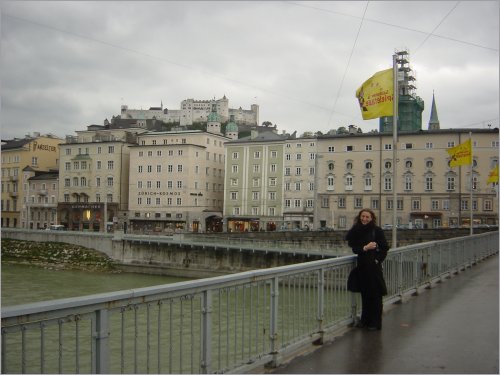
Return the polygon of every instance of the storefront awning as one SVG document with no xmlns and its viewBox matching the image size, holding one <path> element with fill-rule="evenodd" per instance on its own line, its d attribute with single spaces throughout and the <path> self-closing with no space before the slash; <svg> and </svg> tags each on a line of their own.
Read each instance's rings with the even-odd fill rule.
<svg viewBox="0 0 500 375">
<path fill-rule="evenodd" d="M 411 211 L 410 216 L 421 217 L 427 216 L 432 217 L 440 217 L 444 214 L 441 212 L 412 212 Z"/>
</svg>

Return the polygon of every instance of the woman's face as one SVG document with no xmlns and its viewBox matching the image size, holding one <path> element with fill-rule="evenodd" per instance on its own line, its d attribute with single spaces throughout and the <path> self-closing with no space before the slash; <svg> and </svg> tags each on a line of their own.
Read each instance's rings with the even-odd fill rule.
<svg viewBox="0 0 500 375">
<path fill-rule="evenodd" d="M 370 212 L 364 211 L 360 213 L 360 222 L 364 225 L 366 225 L 372 221 L 372 214 L 371 216 Z"/>
</svg>

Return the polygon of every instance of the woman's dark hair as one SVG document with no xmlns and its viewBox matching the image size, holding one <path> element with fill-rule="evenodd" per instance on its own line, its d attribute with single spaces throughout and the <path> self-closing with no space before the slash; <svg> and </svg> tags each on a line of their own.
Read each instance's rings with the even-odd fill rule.
<svg viewBox="0 0 500 375">
<path fill-rule="evenodd" d="M 361 222 L 360 217 L 363 212 L 367 212 L 371 215 L 372 219 L 372 222 L 370 222 L 374 225 L 377 225 L 377 218 L 375 214 L 371 209 L 365 208 L 361 210 L 360 211 L 354 221 L 354 223 L 355 225 L 360 224 L 361 226 Z"/>
</svg>

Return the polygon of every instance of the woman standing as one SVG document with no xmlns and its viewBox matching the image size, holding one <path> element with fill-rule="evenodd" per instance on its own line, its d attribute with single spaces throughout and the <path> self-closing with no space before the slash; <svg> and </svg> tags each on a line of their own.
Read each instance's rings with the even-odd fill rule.
<svg viewBox="0 0 500 375">
<path fill-rule="evenodd" d="M 387 294 L 387 290 L 382 270 L 382 263 L 386 257 L 389 247 L 382 229 L 376 225 L 376 217 L 373 211 L 369 209 L 362 209 L 357 216 L 353 225 L 346 235 L 346 239 L 353 252 L 358 255 L 357 260 L 360 276 L 362 306 L 361 323 L 357 326 L 365 327 L 369 330 L 380 330 L 382 326 L 382 314 L 383 308 L 382 297 Z"/>
</svg>

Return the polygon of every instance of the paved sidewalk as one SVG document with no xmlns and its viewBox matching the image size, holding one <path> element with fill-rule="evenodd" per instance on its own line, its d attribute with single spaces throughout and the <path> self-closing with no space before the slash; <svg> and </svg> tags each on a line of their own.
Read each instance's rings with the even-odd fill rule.
<svg viewBox="0 0 500 375">
<path fill-rule="evenodd" d="M 456 275 L 400 305 L 393 306 L 383 314 L 383 330 L 371 332 L 356 328 L 349 329 L 346 333 L 309 354 L 294 358 L 291 362 L 268 372 L 277 373 L 325 374 L 381 373 L 414 374 L 468 374 L 499 373 L 499 257 L 495 255 Z"/>
</svg>

